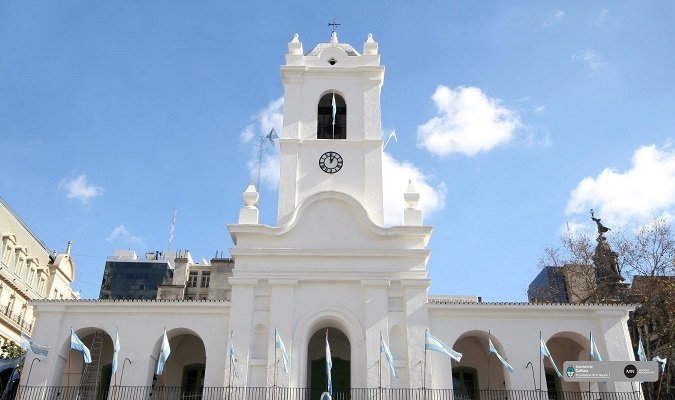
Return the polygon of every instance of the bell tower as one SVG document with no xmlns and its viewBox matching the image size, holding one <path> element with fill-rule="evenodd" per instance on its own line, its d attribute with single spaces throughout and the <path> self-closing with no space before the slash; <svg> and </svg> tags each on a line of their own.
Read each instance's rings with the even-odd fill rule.
<svg viewBox="0 0 675 400">
<path fill-rule="evenodd" d="M 379 225 L 383 224 L 382 155 L 380 93 L 384 75 L 384 66 L 380 65 L 378 45 L 369 34 L 361 54 L 348 44 L 339 43 L 337 34 L 333 32 L 329 43 L 320 43 L 305 55 L 297 33 L 288 45 L 288 52 L 285 57 L 286 63 L 281 66 L 281 75 L 284 88 L 284 106 L 283 129 L 280 141 L 280 171 L 278 217 L 279 226 L 286 223 L 291 217 L 295 209 L 307 198 L 320 192 L 332 191 L 344 193 L 356 199 L 364 208 L 373 222 Z"/>
</svg>

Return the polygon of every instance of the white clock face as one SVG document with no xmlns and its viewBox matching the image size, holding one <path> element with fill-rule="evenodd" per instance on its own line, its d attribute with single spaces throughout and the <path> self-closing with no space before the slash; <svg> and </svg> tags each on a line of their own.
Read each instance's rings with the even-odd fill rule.
<svg viewBox="0 0 675 400">
<path fill-rule="evenodd" d="M 327 173 L 332 174 L 338 172 L 342 168 L 343 164 L 343 160 L 341 156 L 337 153 L 332 151 L 328 151 L 320 156 L 319 161 L 319 165 L 322 170 Z"/>
</svg>

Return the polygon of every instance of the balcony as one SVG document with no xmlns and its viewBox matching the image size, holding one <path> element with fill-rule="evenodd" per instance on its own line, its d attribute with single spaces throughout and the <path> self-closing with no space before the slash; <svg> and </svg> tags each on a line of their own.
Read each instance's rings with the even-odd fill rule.
<svg viewBox="0 0 675 400">
<path fill-rule="evenodd" d="M 15 314 L 9 306 L 0 306 L 0 314 L 4 320 L 8 321 L 12 325 L 18 330 L 27 333 L 29 337 L 33 328 L 32 324 L 28 323 L 24 320 L 20 314 Z"/>
</svg>

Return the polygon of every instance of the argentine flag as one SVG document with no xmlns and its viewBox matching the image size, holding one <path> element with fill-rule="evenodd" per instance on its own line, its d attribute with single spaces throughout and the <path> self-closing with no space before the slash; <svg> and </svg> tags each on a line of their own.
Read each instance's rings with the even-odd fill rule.
<svg viewBox="0 0 675 400">
<path fill-rule="evenodd" d="M 558 377 L 562 378 L 562 375 L 558 369 L 546 345 L 543 340 L 544 339 L 540 339 L 540 356 L 542 355 L 549 358 L 549 360 L 553 367 Z"/>
<path fill-rule="evenodd" d="M 455 361 L 460 362 L 463 354 L 454 350 L 449 346 L 444 343 L 429 333 L 428 329 L 425 334 L 426 338 L 425 343 L 425 350 L 437 351 L 446 355 L 450 357 Z"/>
<path fill-rule="evenodd" d="M 490 337 L 489 339 L 489 353 L 494 353 L 499 360 L 507 370 L 511 373 L 513 373 L 514 369 L 512 367 L 498 352 L 491 341 Z"/>
<path fill-rule="evenodd" d="M 393 357 L 388 347 L 384 341 L 381 335 L 380 336 L 380 353 L 384 353 L 386 357 L 389 369 L 391 374 L 394 378 L 398 378 L 398 376 L 394 366 Z"/>
<path fill-rule="evenodd" d="M 21 336 L 20 347 L 37 355 L 47 356 L 50 348 L 49 346 L 42 345 L 35 343 L 30 339 L 21 331 Z"/>
<path fill-rule="evenodd" d="M 233 339 L 233 330 L 231 330 L 230 341 L 229 354 L 230 362 L 232 366 L 233 372 L 233 377 L 238 378 L 239 376 L 236 363 L 237 363 L 237 361 L 235 355 L 235 349 Z"/>
<path fill-rule="evenodd" d="M 81 341 L 72 328 L 71 327 L 70 345 L 71 349 L 79 351 L 83 353 L 84 362 L 88 364 L 92 362 L 91 355 L 89 350 Z"/>
<path fill-rule="evenodd" d="M 120 345 L 118 332 L 116 329 L 116 338 L 114 344 L 114 350 L 112 362 L 112 374 L 115 374 L 117 369 L 118 363 L 118 357 L 120 349 Z"/>
<path fill-rule="evenodd" d="M 652 361 L 656 361 L 659 365 L 661 368 L 661 372 L 664 373 L 666 369 L 667 359 L 668 358 L 662 358 L 657 355 L 658 356 L 653 357 Z"/>
<path fill-rule="evenodd" d="M 643 341 L 641 335 L 639 337 L 638 353 L 639 361 L 648 361 L 645 350 L 643 345 Z"/>
<path fill-rule="evenodd" d="M 590 356 L 592 360 L 598 361 L 602 361 L 602 358 L 597 347 L 593 338 L 592 333 L 590 335 Z"/>
<path fill-rule="evenodd" d="M 332 96 L 332 100 L 331 104 L 332 108 L 332 124 L 334 125 L 336 121 L 336 117 L 337 107 L 335 98 L 335 94 L 333 92 Z"/>
<path fill-rule="evenodd" d="M 285 348 L 284 344 L 277 330 L 275 328 L 275 349 L 280 349 L 282 354 L 282 360 L 284 369 L 284 373 L 287 374 L 289 373 L 289 364 L 290 364 L 288 355 Z"/>
<path fill-rule="evenodd" d="M 168 339 L 165 328 L 164 332 L 157 365 L 156 372 L 155 370 L 156 375 L 162 375 L 165 364 L 171 352 L 169 343 Z"/>
<path fill-rule="evenodd" d="M 327 386 L 327 391 L 329 395 L 332 395 L 332 380 L 331 376 L 332 364 L 332 360 L 330 346 L 328 340 L 328 333 L 326 330 L 326 340 L 325 338 L 326 344 L 325 342 L 326 350 L 326 364 Z"/>
</svg>

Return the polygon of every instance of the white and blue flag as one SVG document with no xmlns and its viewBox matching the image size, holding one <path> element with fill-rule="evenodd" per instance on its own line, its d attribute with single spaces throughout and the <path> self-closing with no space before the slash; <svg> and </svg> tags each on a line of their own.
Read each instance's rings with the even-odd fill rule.
<svg viewBox="0 0 675 400">
<path fill-rule="evenodd" d="M 281 351 L 282 362 L 283 362 L 284 373 L 287 374 L 289 373 L 289 369 L 290 361 L 283 342 L 277 330 L 275 328 L 275 349 Z"/>
<path fill-rule="evenodd" d="M 562 378 L 562 375 L 558 369 L 543 339 L 540 339 L 540 358 L 542 355 L 549 358 L 549 360 L 553 367 L 558 377 Z"/>
<path fill-rule="evenodd" d="M 237 360 L 235 356 L 235 349 L 233 339 L 233 332 L 231 329 L 230 341 L 229 352 L 228 350 L 229 355 L 230 363 L 232 367 L 233 375 L 234 377 L 238 378 L 239 376 L 237 368 Z"/>
<path fill-rule="evenodd" d="M 641 335 L 639 337 L 638 351 L 638 355 L 639 361 L 648 361 L 648 359 L 643 345 L 643 341 Z"/>
<path fill-rule="evenodd" d="M 387 363 L 391 374 L 394 378 L 398 378 L 398 376 L 396 370 L 394 366 L 393 356 L 388 347 L 384 341 L 381 335 L 380 336 L 380 353 L 384 353 L 387 360 Z"/>
<path fill-rule="evenodd" d="M 70 345 L 71 349 L 79 351 L 83 353 L 84 362 L 88 364 L 92 362 L 91 355 L 89 350 L 81 341 L 72 328 L 71 327 Z"/>
<path fill-rule="evenodd" d="M 460 362 L 463 354 L 454 350 L 449 346 L 444 343 L 437 338 L 430 334 L 428 329 L 425 334 L 426 337 L 425 342 L 425 350 L 437 351 L 446 355 L 450 357 L 455 361 Z"/>
<path fill-rule="evenodd" d="M 597 361 L 602 361 L 602 358 L 597 347 L 593 338 L 592 332 L 591 331 L 590 338 L 590 356 L 592 360 Z"/>
<path fill-rule="evenodd" d="M 662 358 L 657 355 L 658 356 L 653 357 L 652 361 L 655 361 L 660 365 L 661 371 L 663 374 L 666 370 L 667 358 Z"/>
<path fill-rule="evenodd" d="M 156 371 L 155 370 L 156 375 L 162 375 L 165 364 L 169 356 L 171 351 L 168 338 L 166 332 L 166 328 L 163 335 L 162 342 L 158 359 Z"/>
<path fill-rule="evenodd" d="M 513 368 L 499 353 L 491 341 L 490 337 L 488 341 L 489 343 L 489 353 L 494 353 L 499 360 L 506 369 L 511 373 L 513 373 L 514 369 Z"/>
<path fill-rule="evenodd" d="M 325 348 L 326 356 L 326 364 L 327 386 L 327 391 L 329 395 L 332 395 L 332 379 L 331 374 L 332 364 L 332 360 L 330 346 L 328 340 L 328 331 L 326 331 L 326 337 L 325 341 L 326 341 L 325 345 L 326 349 Z"/>
<path fill-rule="evenodd" d="M 120 344 L 118 330 L 116 330 L 116 336 L 113 349 L 114 350 L 112 362 L 112 374 L 115 374 L 118 366 L 118 359 L 120 348 Z"/>
<path fill-rule="evenodd" d="M 49 346 L 42 345 L 35 343 L 22 332 L 21 331 L 21 336 L 20 347 L 37 355 L 47 356 L 50 348 Z"/>
<path fill-rule="evenodd" d="M 331 107 L 332 105 L 332 124 L 334 125 L 336 121 L 336 117 L 337 107 L 335 97 L 335 93 L 333 93 L 332 96 Z"/>
<path fill-rule="evenodd" d="M 275 144 L 274 139 L 278 139 L 279 138 L 274 128 L 272 128 L 270 132 L 265 136 L 274 148 Z"/>
</svg>

